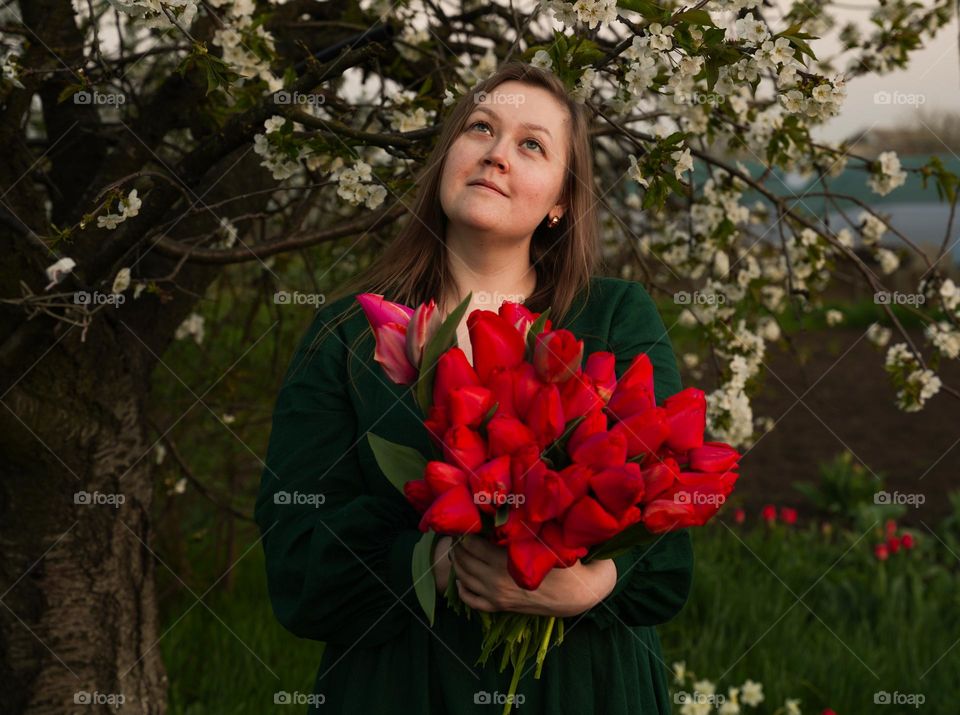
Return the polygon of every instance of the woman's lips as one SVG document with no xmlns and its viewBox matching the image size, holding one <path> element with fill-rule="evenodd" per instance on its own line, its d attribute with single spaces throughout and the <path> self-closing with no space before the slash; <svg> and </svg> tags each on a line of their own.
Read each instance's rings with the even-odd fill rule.
<svg viewBox="0 0 960 715">
<path fill-rule="evenodd" d="M 505 197 L 505 195 L 494 189 L 489 187 L 482 184 L 470 184 L 469 187 L 475 188 L 482 189 L 499 196 Z"/>
</svg>

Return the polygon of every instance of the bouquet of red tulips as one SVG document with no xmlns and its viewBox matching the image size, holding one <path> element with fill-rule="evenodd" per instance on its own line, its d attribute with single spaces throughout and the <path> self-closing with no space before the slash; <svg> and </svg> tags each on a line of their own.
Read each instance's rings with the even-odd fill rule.
<svg viewBox="0 0 960 715">
<path fill-rule="evenodd" d="M 419 527 L 426 534 L 414 551 L 413 574 L 417 595 L 432 625 L 436 590 L 431 568 L 435 536 L 477 533 L 507 550 L 509 573 L 520 587 L 535 590 L 551 569 L 614 556 L 663 532 L 705 524 L 718 510 L 736 483 L 739 453 L 728 444 L 704 441 L 706 408 L 704 392 L 690 386 L 656 405 L 652 364 L 645 353 L 638 354 L 619 380 L 615 373 L 616 355 L 598 351 L 584 358 L 584 343 L 566 329 L 552 330 L 548 309 L 539 315 L 518 304 L 504 302 L 497 312 L 476 309 L 467 319 L 474 365 L 456 345 L 456 330 L 468 306 L 470 295 L 442 322 L 434 300 L 412 309 L 371 293 L 357 296 L 376 337 L 375 359 L 394 383 L 414 386 L 435 453 L 430 460 L 416 450 L 368 435 L 380 468 L 422 515 Z M 485 634 L 479 663 L 503 645 L 502 670 L 512 661 L 514 673 L 504 713 L 508 712 L 525 661 L 535 654 L 538 678 L 549 646 L 563 638 L 563 619 L 525 614 L 480 612 Z M 459 611 L 466 606 L 459 600 L 452 572 L 446 593 L 449 604 Z"/>
</svg>

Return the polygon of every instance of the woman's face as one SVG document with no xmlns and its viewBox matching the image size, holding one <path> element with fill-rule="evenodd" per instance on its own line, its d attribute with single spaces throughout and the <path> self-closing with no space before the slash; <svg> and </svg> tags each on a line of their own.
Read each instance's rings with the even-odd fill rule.
<svg viewBox="0 0 960 715">
<path fill-rule="evenodd" d="M 558 204 L 562 190 L 569 147 L 569 115 L 565 107 L 543 88 L 512 80 L 501 83 L 488 94 L 474 93 L 474 106 L 463 130 L 455 140 L 447 154 L 440 185 L 441 204 L 450 224 L 505 237 L 522 239 L 529 236 L 547 215 L 562 215 L 564 208 Z M 493 184 L 498 190 L 475 185 L 480 179 Z"/>
</svg>

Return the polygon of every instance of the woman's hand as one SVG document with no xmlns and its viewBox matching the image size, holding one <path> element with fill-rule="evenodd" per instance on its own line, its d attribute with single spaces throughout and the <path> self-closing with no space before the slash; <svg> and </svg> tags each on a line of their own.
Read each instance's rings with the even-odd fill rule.
<svg viewBox="0 0 960 715">
<path fill-rule="evenodd" d="M 453 542 L 452 536 L 441 536 L 436 542 L 434 546 L 434 557 L 432 567 L 438 592 L 443 594 L 446 590 L 452 563 L 451 557 L 452 557 L 451 549 Z"/>
<path fill-rule="evenodd" d="M 617 579 L 616 566 L 612 560 L 606 559 L 586 564 L 579 561 L 567 568 L 553 568 L 537 589 L 529 591 L 518 586 L 507 570 L 507 550 L 475 535 L 468 535 L 452 550 L 459 594 L 464 603 L 474 609 L 487 612 L 508 611 L 538 615 L 565 617 L 580 614 L 600 602 L 613 590 Z"/>
</svg>

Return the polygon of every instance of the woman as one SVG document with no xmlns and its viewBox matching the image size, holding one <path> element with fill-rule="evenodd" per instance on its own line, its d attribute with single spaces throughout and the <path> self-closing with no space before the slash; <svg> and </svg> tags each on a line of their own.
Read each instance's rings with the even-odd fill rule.
<svg viewBox="0 0 960 715">
<path fill-rule="evenodd" d="M 411 306 L 436 298 L 445 316 L 472 290 L 473 300 L 458 331 L 458 345 L 471 357 L 465 317 L 475 308 L 496 310 L 504 299 L 523 303 L 537 313 L 550 306 L 554 326 L 568 328 L 585 341 L 585 352 L 615 351 L 619 377 L 637 353 L 647 352 L 654 366 L 657 403 L 681 389 L 676 361 L 662 321 L 649 294 L 637 283 L 594 276 L 599 245 L 587 116 L 552 74 L 517 62 L 508 63 L 454 105 L 422 176 L 410 218 L 378 262 L 322 308 L 297 350 L 278 397 L 267 458 L 255 515 L 263 535 L 271 602 L 278 620 L 295 635 L 326 642 L 310 712 L 444 714 L 500 712 L 512 671 L 498 672 L 498 657 L 476 666 L 482 636 L 479 619 L 455 615 L 439 595 L 433 627 L 429 626 L 415 596 L 411 563 L 419 516 L 379 470 L 365 435 L 370 432 L 429 454 L 430 444 L 410 390 L 389 382 L 373 358 L 374 341 L 354 295 L 369 291 Z M 535 592 L 518 588 L 507 573 L 505 550 L 475 538 L 450 551 L 450 537 L 438 539 L 432 566 L 441 595 L 454 562 L 464 602 L 480 611 L 510 610 L 567 617 L 564 643 L 548 653 L 540 680 L 529 669 L 520 680 L 514 712 L 621 715 L 671 712 L 661 648 L 654 626 L 675 617 L 687 599 L 693 567 L 689 532 L 680 530 L 613 559 L 553 570 Z"/>
</svg>

